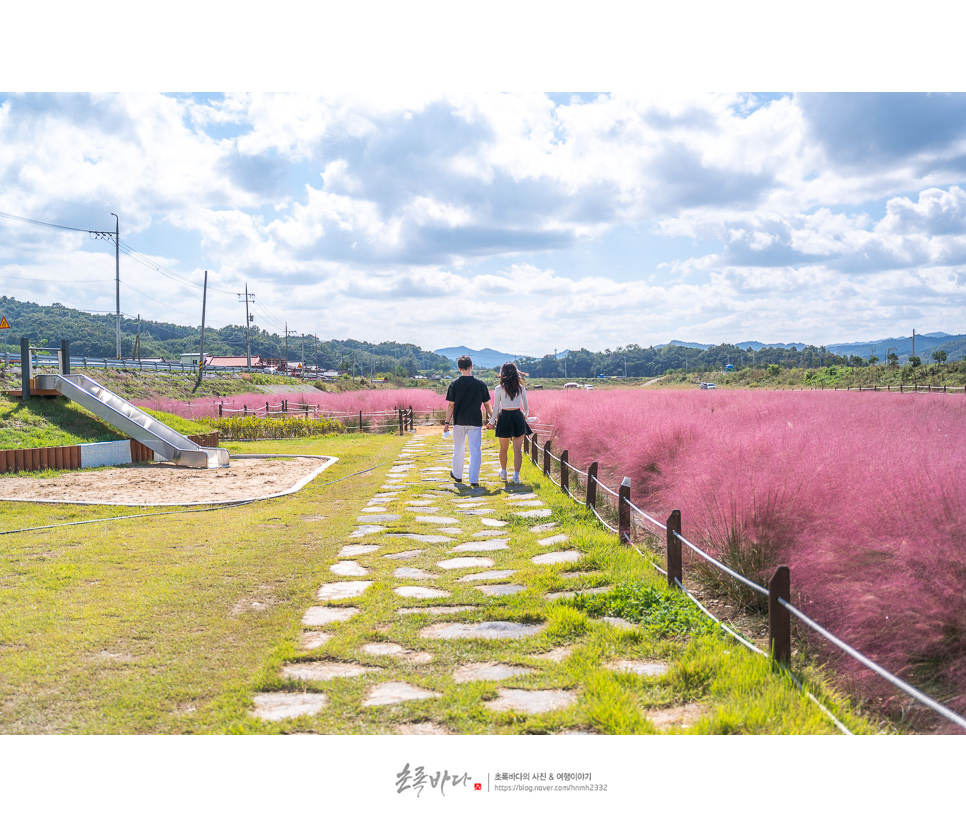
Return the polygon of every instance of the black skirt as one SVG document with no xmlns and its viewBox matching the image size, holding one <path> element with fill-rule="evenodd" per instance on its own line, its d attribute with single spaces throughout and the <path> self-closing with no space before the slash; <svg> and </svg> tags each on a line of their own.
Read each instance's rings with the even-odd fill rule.
<svg viewBox="0 0 966 834">
<path fill-rule="evenodd" d="M 497 421 L 495 433 L 496 437 L 507 438 L 514 438 L 532 434 L 532 430 L 528 424 L 523 414 L 522 410 L 516 409 L 512 410 L 501 410 Z"/>
</svg>

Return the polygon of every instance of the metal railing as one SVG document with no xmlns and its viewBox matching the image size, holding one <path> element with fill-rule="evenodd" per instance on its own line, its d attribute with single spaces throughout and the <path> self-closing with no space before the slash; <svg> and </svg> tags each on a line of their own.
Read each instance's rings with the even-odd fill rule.
<svg viewBox="0 0 966 834">
<path fill-rule="evenodd" d="M 552 454 L 549 439 L 540 447 L 537 433 L 524 438 L 524 451 L 535 465 L 566 494 L 578 501 L 569 487 L 572 474 L 585 478 L 585 505 L 606 528 L 618 535 L 621 545 L 632 546 L 667 578 L 668 585 L 684 592 L 706 613 L 718 622 L 684 586 L 683 569 L 683 551 L 684 547 L 716 569 L 724 572 L 756 593 L 768 598 L 768 606 L 770 655 L 781 668 L 791 675 L 791 620 L 793 616 L 805 626 L 893 685 L 956 726 L 966 730 L 966 719 L 887 671 L 808 617 L 791 604 L 790 574 L 787 566 L 778 566 L 766 588 L 741 575 L 710 555 L 682 535 L 682 513 L 673 509 L 665 525 L 630 501 L 631 478 L 624 477 L 616 492 L 598 479 L 598 462 L 591 462 L 586 473 L 569 463 L 569 451 L 565 450 L 557 457 Z M 659 567 L 633 544 L 632 513 L 646 524 L 659 529 L 665 534 L 666 554 L 666 570 Z M 602 516 L 607 510 L 597 505 L 598 490 L 616 498 L 616 507 L 611 507 L 609 515 L 616 515 L 616 526 Z M 760 649 L 731 630 L 725 629 L 746 646 L 762 653 Z M 559 480 L 553 478 L 551 463 L 558 463 Z"/>
</svg>

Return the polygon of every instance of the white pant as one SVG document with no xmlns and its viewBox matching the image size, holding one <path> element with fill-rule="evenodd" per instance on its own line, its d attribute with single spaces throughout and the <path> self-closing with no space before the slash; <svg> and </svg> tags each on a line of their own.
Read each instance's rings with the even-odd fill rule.
<svg viewBox="0 0 966 834">
<path fill-rule="evenodd" d="M 452 471 L 457 479 L 462 479 L 464 465 L 465 445 L 467 440 L 469 441 L 470 461 L 468 474 L 470 483 L 478 483 L 482 457 L 481 449 L 482 435 L 482 427 L 475 426 L 454 425 L 452 429 L 454 444 L 454 450 L 452 462 Z"/>
</svg>

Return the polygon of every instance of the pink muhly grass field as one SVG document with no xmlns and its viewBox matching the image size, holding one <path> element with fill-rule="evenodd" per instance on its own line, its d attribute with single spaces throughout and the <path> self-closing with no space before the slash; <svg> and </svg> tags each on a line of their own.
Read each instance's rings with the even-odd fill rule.
<svg viewBox="0 0 966 834">
<path fill-rule="evenodd" d="M 339 393 L 330 393 L 321 391 L 309 392 L 236 395 L 228 397 L 209 397 L 186 402 L 163 398 L 138 402 L 137 405 L 195 419 L 218 417 L 218 406 L 223 403 L 225 416 L 234 415 L 235 411 L 241 412 L 243 408 L 263 414 L 267 403 L 273 411 L 277 410 L 283 400 L 288 401 L 290 410 L 294 412 L 300 405 L 319 406 L 321 416 L 357 418 L 360 411 L 367 415 L 380 412 L 389 412 L 387 419 L 394 420 L 396 409 L 413 407 L 415 412 L 445 411 L 445 400 L 443 396 L 426 389 L 376 389 Z"/>
<path fill-rule="evenodd" d="M 586 391 L 532 392 L 531 409 L 551 425 L 555 453 L 569 448 L 571 463 L 582 469 L 597 459 L 602 480 L 614 489 L 624 475 L 632 478 L 632 502 L 663 522 L 674 508 L 682 511 L 684 537 L 765 587 L 777 564 L 790 566 L 793 604 L 815 621 L 893 673 L 914 684 L 961 714 L 966 711 L 966 448 L 964 428 L 966 397 L 881 393 L 732 391 Z M 816 636 L 815 644 L 859 685 L 865 697 L 891 699 L 900 691 Z M 941 732 L 956 730 L 942 721 Z"/>
</svg>

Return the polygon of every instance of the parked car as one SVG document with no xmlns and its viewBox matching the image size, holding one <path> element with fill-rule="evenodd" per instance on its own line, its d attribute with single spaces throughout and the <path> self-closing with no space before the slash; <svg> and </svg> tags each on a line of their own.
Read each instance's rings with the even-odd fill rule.
<svg viewBox="0 0 966 834">
<path fill-rule="evenodd" d="M 702 382 L 700 386 L 702 390 L 716 389 L 716 385 L 714 383 L 710 383 Z"/>
</svg>

